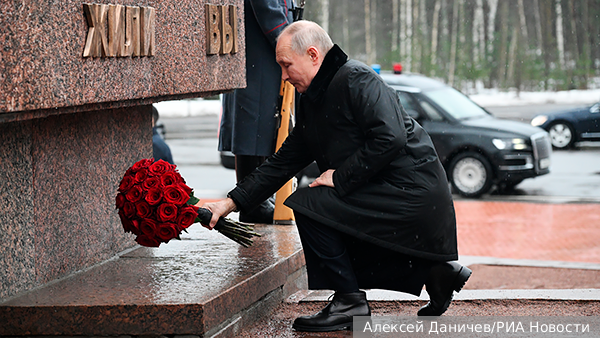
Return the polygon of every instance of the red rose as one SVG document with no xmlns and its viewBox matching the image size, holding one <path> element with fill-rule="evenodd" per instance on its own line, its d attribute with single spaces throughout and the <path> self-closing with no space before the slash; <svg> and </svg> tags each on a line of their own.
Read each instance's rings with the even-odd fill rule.
<svg viewBox="0 0 600 338">
<path fill-rule="evenodd" d="M 151 165 L 153 160 L 151 159 L 142 159 L 135 163 L 131 168 L 131 169 L 133 172 L 137 172 L 142 169 L 147 168 Z"/>
<path fill-rule="evenodd" d="M 163 223 L 159 225 L 159 230 L 156 236 L 166 243 L 170 240 L 174 238 L 178 237 L 178 232 L 176 228 L 176 224 L 172 223 Z"/>
<path fill-rule="evenodd" d="M 187 228 L 193 224 L 198 216 L 197 210 L 198 208 L 194 206 L 188 206 L 180 209 L 179 214 L 177 218 L 177 224 L 179 228 L 180 231 Z"/>
<path fill-rule="evenodd" d="M 131 225 L 130 223 L 131 228 L 131 232 L 134 234 L 139 236 L 141 234 L 140 227 L 140 222 L 141 221 L 133 219 L 135 220 L 131 220 Z"/>
<path fill-rule="evenodd" d="M 188 198 L 189 200 L 189 198 L 192 193 L 192 188 L 191 188 L 184 183 L 180 183 L 179 186 L 185 193 Z"/>
<path fill-rule="evenodd" d="M 186 203 L 190 198 L 189 194 L 185 194 L 187 192 L 178 185 L 166 186 L 163 192 L 164 199 L 168 202 L 180 206 Z"/>
<path fill-rule="evenodd" d="M 118 214 L 120 218 L 125 232 L 132 232 L 133 225 L 130 223 L 132 223 L 130 219 L 125 215 L 124 211 L 119 211 Z"/>
<path fill-rule="evenodd" d="M 121 181 L 118 190 L 123 193 L 126 193 L 135 183 L 133 176 L 127 175 L 125 175 Z"/>
<path fill-rule="evenodd" d="M 156 205 L 160 203 L 162 199 L 163 195 L 163 193 L 161 189 L 156 187 L 148 190 L 147 195 L 146 193 L 145 200 L 151 205 Z"/>
<path fill-rule="evenodd" d="M 178 172 L 172 171 L 166 171 L 160 178 L 160 180 L 163 187 L 180 183 L 183 181 L 180 174 Z"/>
<path fill-rule="evenodd" d="M 159 206 L 157 210 L 157 218 L 162 221 L 164 222 L 175 221 L 177 217 L 177 212 L 178 210 L 176 205 L 169 203 L 164 203 L 160 205 Z"/>
<path fill-rule="evenodd" d="M 130 219 L 134 217 L 136 213 L 136 209 L 134 204 L 128 201 L 125 201 L 123 207 L 123 211 L 125 216 Z"/>
<path fill-rule="evenodd" d="M 116 197 L 115 204 L 117 209 L 122 209 L 126 200 L 125 196 L 121 193 L 118 193 Z"/>
<path fill-rule="evenodd" d="M 160 242 L 153 237 L 147 236 L 142 234 L 137 237 L 136 237 L 135 241 L 141 245 L 143 246 L 150 247 L 158 247 L 160 244 Z"/>
<path fill-rule="evenodd" d="M 144 234 L 148 236 L 152 237 L 157 233 L 158 229 L 158 224 L 155 220 L 147 218 L 143 219 L 140 225 L 140 231 Z"/>
<path fill-rule="evenodd" d="M 148 190 L 155 187 L 160 187 L 160 179 L 157 177 L 147 177 L 143 183 L 142 184 L 143 189 Z"/>
<path fill-rule="evenodd" d="M 162 175 L 164 173 L 172 169 L 171 165 L 167 162 L 163 160 L 159 160 L 155 162 L 149 167 L 150 174 L 156 176 Z"/>
<path fill-rule="evenodd" d="M 150 205 L 145 201 L 139 201 L 139 202 L 135 204 L 136 209 L 137 213 L 138 216 L 143 219 L 151 216 L 152 214 L 152 209 Z"/>
<path fill-rule="evenodd" d="M 126 196 L 127 200 L 134 203 L 142 199 L 143 195 L 143 192 L 139 185 L 135 185 L 128 190 L 130 191 L 127 191 Z"/>
<path fill-rule="evenodd" d="M 141 183 L 145 181 L 148 175 L 148 170 L 146 169 L 140 169 L 135 175 L 135 180 L 137 183 Z"/>
</svg>

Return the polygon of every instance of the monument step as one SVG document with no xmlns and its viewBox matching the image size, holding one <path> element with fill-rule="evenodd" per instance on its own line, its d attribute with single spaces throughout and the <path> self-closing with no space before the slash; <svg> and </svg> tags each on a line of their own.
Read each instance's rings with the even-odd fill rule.
<svg viewBox="0 0 600 338">
<path fill-rule="evenodd" d="M 249 248 L 242 247 L 215 231 L 209 231 L 196 223 L 180 241 L 174 240 L 157 248 L 141 247 L 125 252 L 113 259 L 86 270 L 9 299 L 0 303 L 0 336 L 47 335 L 80 336 L 123 335 L 193 335 L 207 337 L 231 337 L 244 325 L 277 307 L 287 296 L 304 287 L 304 260 L 296 228 L 292 226 L 260 225 L 255 228 L 262 236 Z"/>
</svg>

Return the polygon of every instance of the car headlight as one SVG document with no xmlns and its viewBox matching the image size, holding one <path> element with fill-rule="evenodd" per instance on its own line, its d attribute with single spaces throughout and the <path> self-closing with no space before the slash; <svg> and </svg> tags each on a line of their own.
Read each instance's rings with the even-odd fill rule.
<svg viewBox="0 0 600 338">
<path fill-rule="evenodd" d="M 540 126 L 544 124 L 548 119 L 548 117 L 544 115 L 538 115 L 532 119 L 531 124 L 533 126 Z"/>
<path fill-rule="evenodd" d="M 493 139 L 492 142 L 497 149 L 502 150 L 506 149 L 519 150 L 524 150 L 528 148 L 527 144 L 525 140 L 520 138 L 515 138 L 511 139 Z"/>
</svg>

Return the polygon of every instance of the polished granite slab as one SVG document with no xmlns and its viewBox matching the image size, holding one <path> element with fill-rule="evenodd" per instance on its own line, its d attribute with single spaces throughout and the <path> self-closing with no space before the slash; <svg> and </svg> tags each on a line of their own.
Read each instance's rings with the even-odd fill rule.
<svg viewBox="0 0 600 338">
<path fill-rule="evenodd" d="M 252 247 L 244 248 L 216 232 L 194 224 L 180 241 L 175 240 L 158 248 L 139 247 L 105 263 L 0 303 L 0 335 L 105 335 L 186 334 L 203 335 L 271 293 L 283 289 L 290 275 L 301 270 L 304 264 L 300 243 L 295 226 L 260 225 L 255 229 L 263 236 L 256 239 Z"/>
</svg>

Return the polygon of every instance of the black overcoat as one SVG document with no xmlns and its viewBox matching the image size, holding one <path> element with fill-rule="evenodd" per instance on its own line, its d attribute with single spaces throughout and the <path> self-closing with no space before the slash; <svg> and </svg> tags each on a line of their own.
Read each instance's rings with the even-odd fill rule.
<svg viewBox="0 0 600 338">
<path fill-rule="evenodd" d="M 348 61 L 345 53 L 336 45 L 327 54 L 321 67 L 305 93 L 301 95 L 295 127 L 280 149 L 252 174 L 240 182 L 229 194 L 241 210 L 251 208 L 272 194 L 297 172 L 314 160 L 321 171 L 336 169 L 333 177 L 335 188 L 323 186 L 299 189 L 286 200 L 285 204 L 294 210 L 361 240 L 414 257 L 440 261 L 456 260 L 458 256 L 454 207 L 445 172 L 438 158 L 431 140 L 423 128 L 404 111 L 394 90 L 385 84 L 379 76 L 367 66 L 357 61 Z"/>
<path fill-rule="evenodd" d="M 275 53 L 276 39 L 281 31 L 289 24 L 293 23 L 292 0 L 244 0 L 246 55 L 246 88 L 236 90 L 231 93 L 224 94 L 223 107 L 219 137 L 219 151 L 231 151 L 237 155 L 270 156 L 274 151 L 278 121 L 276 117 L 281 83 L 281 69 L 276 62 Z"/>
</svg>

